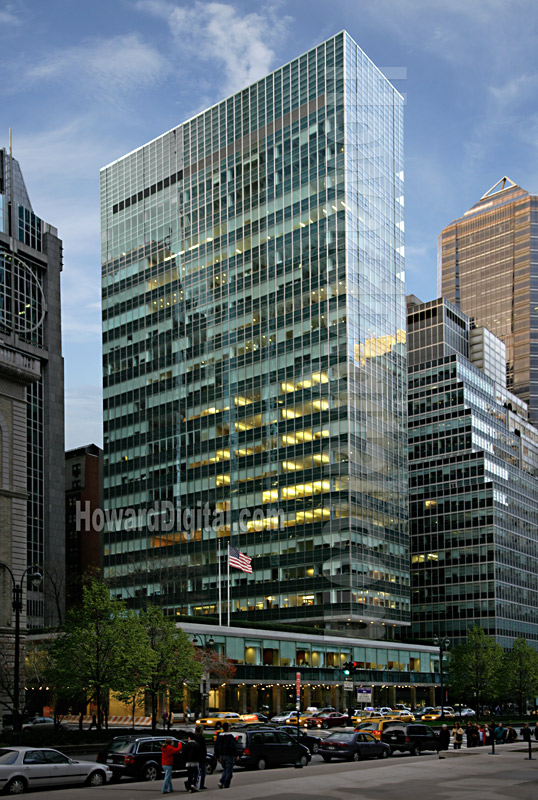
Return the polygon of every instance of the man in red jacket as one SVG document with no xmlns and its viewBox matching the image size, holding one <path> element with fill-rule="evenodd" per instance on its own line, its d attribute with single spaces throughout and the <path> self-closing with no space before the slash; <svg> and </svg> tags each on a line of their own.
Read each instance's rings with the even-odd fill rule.
<svg viewBox="0 0 538 800">
<path fill-rule="evenodd" d="M 181 750 L 182 746 L 181 742 L 177 742 L 177 746 L 173 746 L 171 738 L 167 738 L 164 745 L 161 746 L 162 750 L 162 765 L 164 773 L 164 779 L 161 791 L 163 793 L 168 793 L 173 791 L 172 780 L 172 773 L 174 756 Z"/>
</svg>

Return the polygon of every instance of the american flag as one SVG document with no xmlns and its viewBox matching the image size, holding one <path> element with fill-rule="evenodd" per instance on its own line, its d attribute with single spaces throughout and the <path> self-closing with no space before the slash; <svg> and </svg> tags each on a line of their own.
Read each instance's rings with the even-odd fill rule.
<svg viewBox="0 0 538 800">
<path fill-rule="evenodd" d="M 252 573 L 252 567 L 251 563 L 252 559 L 238 550 L 238 549 L 229 545 L 228 550 L 230 567 L 236 568 L 246 573 Z"/>
</svg>

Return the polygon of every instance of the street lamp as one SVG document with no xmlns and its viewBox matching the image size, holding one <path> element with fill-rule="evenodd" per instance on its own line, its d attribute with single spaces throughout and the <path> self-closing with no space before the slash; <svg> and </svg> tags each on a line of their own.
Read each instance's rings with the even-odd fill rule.
<svg viewBox="0 0 538 800">
<path fill-rule="evenodd" d="M 444 704 L 445 700 L 444 695 L 444 684 L 443 661 L 443 655 L 444 651 L 448 650 L 450 643 L 450 639 L 446 637 L 435 637 L 433 640 L 433 644 L 439 648 L 440 654 L 440 672 L 441 694 L 441 719 L 444 719 Z"/>
<path fill-rule="evenodd" d="M 192 639 L 192 644 L 195 646 L 210 647 L 214 645 L 215 641 L 211 634 L 205 642 L 206 636 L 202 634 L 195 634 Z M 199 637 L 203 640 L 199 643 Z"/>
<path fill-rule="evenodd" d="M 206 708 L 206 699 L 209 695 L 209 691 L 208 686 L 210 678 L 208 669 L 204 669 L 204 674 L 200 683 L 200 692 L 202 704 L 201 712 L 201 716 L 205 718 Z M 207 650 L 213 647 L 215 641 L 212 635 L 195 634 L 192 639 L 192 643 L 194 646 L 203 648 Z"/>
<path fill-rule="evenodd" d="M 37 587 L 42 583 L 43 576 L 38 566 L 34 565 L 27 568 L 22 575 L 18 584 L 10 567 L 3 562 L 0 562 L 0 566 L 7 570 L 12 580 L 12 608 L 15 613 L 15 655 L 14 653 L 13 704 L 14 730 L 16 733 L 20 732 L 20 709 L 19 705 L 20 661 L 20 614 L 23 608 L 23 581 L 27 575 L 31 579 L 34 586 Z"/>
</svg>

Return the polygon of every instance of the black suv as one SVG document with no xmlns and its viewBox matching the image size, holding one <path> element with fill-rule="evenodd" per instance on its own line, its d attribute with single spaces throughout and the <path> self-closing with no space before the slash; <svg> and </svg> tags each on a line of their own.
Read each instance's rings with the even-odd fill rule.
<svg viewBox="0 0 538 800">
<path fill-rule="evenodd" d="M 114 779 L 118 780 L 123 776 L 133 777 L 139 780 L 154 781 L 162 775 L 161 756 L 161 746 L 166 742 L 166 736 L 155 737 L 144 735 L 124 735 L 115 738 L 106 749 L 98 754 L 97 762 L 104 763 L 112 770 Z M 173 772 L 185 771 L 184 746 L 174 757 L 174 763 Z M 217 762 L 216 758 L 211 752 L 206 755 L 206 774 L 210 775 L 215 769 Z M 184 740 L 171 737 L 174 746 L 180 741 L 185 744 Z"/>
<path fill-rule="evenodd" d="M 305 767 L 311 760 L 310 750 L 304 745 L 298 742 L 295 737 L 286 731 L 272 730 L 264 728 L 256 730 L 232 731 L 235 736 L 239 753 L 238 764 L 247 767 L 253 767 L 261 770 L 271 766 L 286 764 L 292 764 Z"/>
<path fill-rule="evenodd" d="M 385 726 L 382 732 L 381 740 L 390 746 L 392 752 L 398 751 L 409 752 L 413 755 L 419 755 L 424 751 L 439 751 L 439 742 L 437 733 L 427 725 L 419 723 L 408 723 L 397 721 L 394 722 Z"/>
</svg>

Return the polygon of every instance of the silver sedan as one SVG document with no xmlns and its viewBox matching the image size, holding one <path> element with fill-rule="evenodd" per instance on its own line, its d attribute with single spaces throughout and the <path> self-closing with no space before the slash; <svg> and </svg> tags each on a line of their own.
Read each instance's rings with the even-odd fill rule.
<svg viewBox="0 0 538 800">
<path fill-rule="evenodd" d="M 94 762 L 74 760 L 54 749 L 12 746 L 0 748 L 0 792 L 10 795 L 21 794 L 30 788 L 49 787 L 82 783 L 94 787 L 104 785 L 112 776 L 111 770 L 104 765 Z"/>
</svg>

